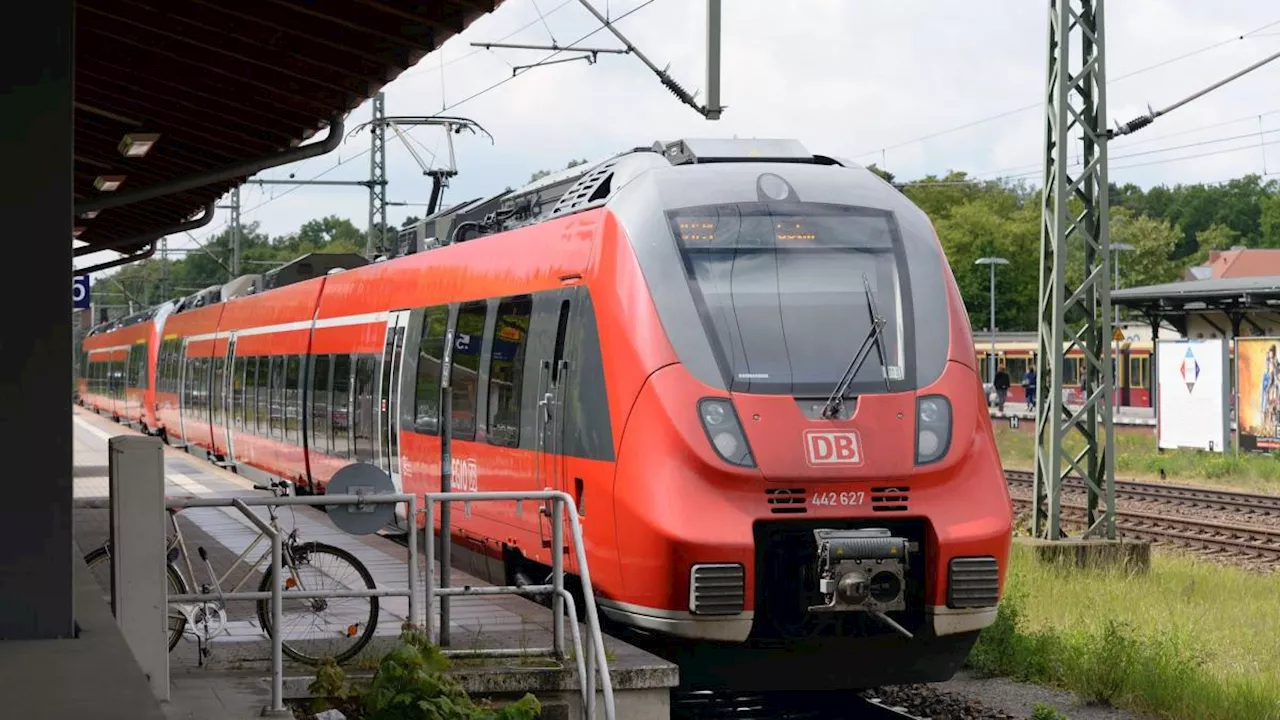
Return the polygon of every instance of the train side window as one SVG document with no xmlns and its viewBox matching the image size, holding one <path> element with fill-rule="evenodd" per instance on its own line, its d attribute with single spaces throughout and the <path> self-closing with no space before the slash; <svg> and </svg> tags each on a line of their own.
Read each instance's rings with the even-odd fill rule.
<svg viewBox="0 0 1280 720">
<path fill-rule="evenodd" d="M 372 462 L 374 454 L 374 386 L 376 357 L 368 354 L 356 355 L 355 370 L 354 444 L 355 460 L 363 462 Z"/>
<path fill-rule="evenodd" d="M 559 380 L 560 366 L 564 356 L 568 325 L 570 306 L 570 300 L 566 299 L 561 302 L 560 306 L 551 372 L 551 381 L 553 385 L 558 384 Z"/>
<path fill-rule="evenodd" d="M 244 389 L 245 357 L 237 357 L 233 359 L 232 370 L 232 382 L 231 407 L 232 416 L 231 423 L 234 429 L 242 429 L 244 420 Z"/>
<path fill-rule="evenodd" d="M 270 434 L 272 438 L 283 440 L 284 436 L 284 399 L 283 395 L 284 383 L 284 374 L 285 356 L 273 355 L 270 359 L 270 374 L 269 378 L 270 396 Z"/>
<path fill-rule="evenodd" d="M 329 453 L 328 441 L 330 430 L 330 371 L 331 357 L 326 355 L 312 357 L 311 368 L 311 391 L 310 395 L 311 413 L 311 446 L 316 452 Z"/>
<path fill-rule="evenodd" d="M 256 385 L 256 404 L 257 408 L 256 421 L 256 434 L 266 437 L 269 433 L 269 390 L 270 356 L 260 356 L 258 359 Z"/>
<path fill-rule="evenodd" d="M 519 446 L 521 401 L 523 392 L 524 362 L 532 305 L 532 298 L 526 295 L 502 300 L 498 305 L 488 376 L 489 389 L 488 393 L 487 438 L 491 444 L 512 447 Z"/>
<path fill-rule="evenodd" d="M 415 418 L 414 427 L 416 431 L 435 435 L 439 432 L 439 410 L 440 400 L 441 360 L 444 351 L 449 312 L 446 306 L 427 308 L 424 314 L 418 353 L 415 389 Z"/>
<path fill-rule="evenodd" d="M 286 441 L 295 444 L 300 444 L 299 434 L 300 418 L 298 403 L 298 391 L 300 358 L 296 355 L 291 355 L 283 358 L 285 366 L 284 377 L 283 407 L 284 435 Z"/>
<path fill-rule="evenodd" d="M 223 395 L 224 391 L 225 357 L 219 356 L 211 359 L 212 373 L 211 393 L 212 425 L 225 427 Z"/>
<path fill-rule="evenodd" d="M 452 403 L 452 438 L 473 441 L 476 435 L 479 364 L 483 335 L 487 312 L 487 302 L 473 302 L 464 304 L 459 308 L 456 325 L 455 340 L 452 356 L 451 381 Z"/>
<path fill-rule="evenodd" d="M 245 357 L 244 423 L 242 428 L 249 433 L 256 433 L 256 395 L 257 373 L 257 356 Z"/>
<path fill-rule="evenodd" d="M 346 354 L 334 355 L 333 364 L 332 397 L 332 438 L 333 456 L 344 459 L 350 458 L 350 423 L 351 356 Z"/>
</svg>

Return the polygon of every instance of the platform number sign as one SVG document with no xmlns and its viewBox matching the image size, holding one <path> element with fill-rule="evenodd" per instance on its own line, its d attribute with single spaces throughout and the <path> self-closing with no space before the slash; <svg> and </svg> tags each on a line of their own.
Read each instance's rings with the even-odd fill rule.
<svg viewBox="0 0 1280 720">
<path fill-rule="evenodd" d="M 89 309 L 91 304 L 90 285 L 90 277 L 86 274 L 72 277 L 72 291 L 73 309 Z"/>
</svg>

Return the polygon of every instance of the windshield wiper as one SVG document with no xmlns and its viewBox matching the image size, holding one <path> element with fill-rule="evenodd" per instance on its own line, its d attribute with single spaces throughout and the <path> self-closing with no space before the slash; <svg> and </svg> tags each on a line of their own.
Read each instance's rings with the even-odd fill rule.
<svg viewBox="0 0 1280 720">
<path fill-rule="evenodd" d="M 835 389 L 831 394 L 823 408 L 822 418 L 832 419 L 838 416 L 845 399 L 845 394 L 860 370 L 862 365 L 870 355 L 870 350 L 873 344 L 877 351 L 884 377 L 886 392 L 891 391 L 887 370 L 887 364 L 882 337 L 882 330 L 887 321 L 879 315 L 871 285 L 867 275 L 863 273 L 864 286 L 871 323 L 871 327 Z"/>
</svg>

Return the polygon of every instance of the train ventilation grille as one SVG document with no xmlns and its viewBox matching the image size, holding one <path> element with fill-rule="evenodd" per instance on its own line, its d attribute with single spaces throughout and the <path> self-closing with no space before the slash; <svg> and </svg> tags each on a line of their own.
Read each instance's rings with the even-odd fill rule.
<svg viewBox="0 0 1280 720">
<path fill-rule="evenodd" d="M 766 494 L 771 513 L 776 514 L 802 514 L 807 512 L 805 490 L 800 488 L 783 488 L 781 489 L 766 489 Z"/>
<path fill-rule="evenodd" d="M 689 606 L 691 613 L 702 615 L 732 615 L 741 613 L 745 605 L 745 570 L 741 564 L 698 564 L 691 569 Z"/>
<path fill-rule="evenodd" d="M 997 560 L 993 557 L 957 557 L 950 560 L 947 604 L 952 608 L 992 607 L 998 604 L 999 596 L 999 578 Z"/>
<path fill-rule="evenodd" d="M 873 512 L 903 512 L 908 510 L 909 488 L 904 486 L 896 487 L 871 487 L 871 503 Z"/>
<path fill-rule="evenodd" d="M 590 204 L 607 198 L 611 192 L 611 181 L 613 174 L 613 169 L 617 162 L 618 158 L 614 158 L 601 164 L 583 176 L 561 196 L 553 207 L 549 215 L 553 217 L 576 211 Z"/>
</svg>

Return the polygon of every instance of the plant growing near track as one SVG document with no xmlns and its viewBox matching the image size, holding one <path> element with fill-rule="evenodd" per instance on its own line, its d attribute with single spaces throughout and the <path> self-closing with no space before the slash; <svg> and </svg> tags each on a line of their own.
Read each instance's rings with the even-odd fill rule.
<svg viewBox="0 0 1280 720">
<path fill-rule="evenodd" d="M 527 693 L 518 701 L 499 707 L 486 702 L 477 703 L 472 700 L 457 680 L 448 674 L 449 661 L 420 628 L 406 622 L 402 628 L 399 645 L 381 659 L 374 677 L 367 687 L 348 690 L 345 674 L 332 660 L 323 662 L 308 690 L 317 696 L 334 699 L 357 698 L 359 709 L 363 710 L 362 720 L 533 720 L 541 714 L 541 705 L 534 695 Z"/>
<path fill-rule="evenodd" d="M 1032 715 L 1027 720 L 1070 720 L 1067 716 L 1061 713 L 1053 707 L 1038 702 L 1034 707 Z"/>
<path fill-rule="evenodd" d="M 1275 614 L 1273 578 L 1185 558 L 1156 556 L 1149 574 L 1132 575 L 1116 570 L 1063 569 L 1039 563 L 1032 548 L 1014 545 L 1005 593 L 995 622 L 983 631 L 968 660 L 969 667 L 982 672 L 1071 690 L 1082 703 L 1101 702 L 1171 720 L 1280 720 L 1280 655 L 1276 654 L 1280 617 Z"/>
</svg>

